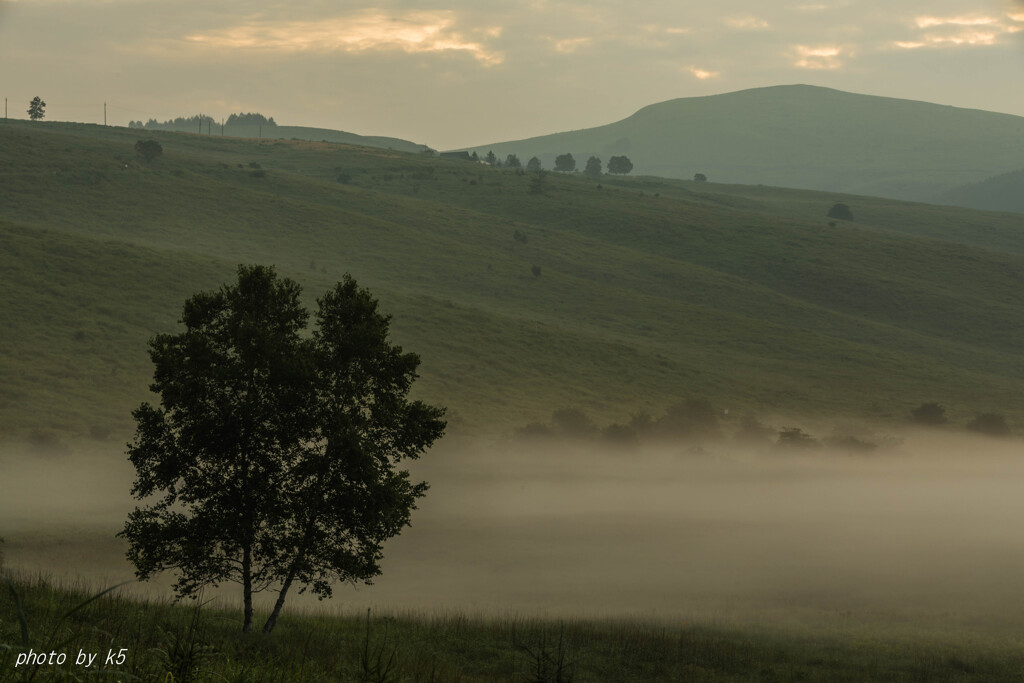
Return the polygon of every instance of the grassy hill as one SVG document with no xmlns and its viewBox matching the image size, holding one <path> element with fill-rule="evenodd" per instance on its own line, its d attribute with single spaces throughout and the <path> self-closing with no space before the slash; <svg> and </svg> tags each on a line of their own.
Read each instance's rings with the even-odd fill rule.
<svg viewBox="0 0 1024 683">
<path fill-rule="evenodd" d="M 855 94 L 805 84 L 752 89 L 719 95 L 676 99 L 645 107 L 626 119 L 605 126 L 514 141 L 489 143 L 472 147 L 482 156 L 492 149 L 500 159 L 513 152 L 523 161 L 537 155 L 548 169 L 553 167 L 555 155 L 571 152 L 581 170 L 591 154 L 607 162 L 612 155 L 628 155 L 638 173 L 675 178 L 690 178 L 701 172 L 713 181 L 785 186 L 927 201 L 945 190 L 1019 168 L 1024 151 L 1024 117 L 898 99 Z"/>
<path fill-rule="evenodd" d="M 1007 211 L 1024 213 L 1024 168 L 989 178 L 977 183 L 972 183 L 952 189 L 942 194 L 939 198 L 942 202 L 960 206 L 992 211 Z"/>
<path fill-rule="evenodd" d="M 413 153 L 425 151 L 429 147 L 399 138 L 381 136 L 365 136 L 339 130 L 299 126 L 244 124 L 227 124 L 223 126 L 213 123 L 208 128 L 204 123 L 200 135 L 205 134 L 209 136 L 265 139 L 270 140 L 295 140 L 325 142 L 380 148 Z M 169 122 L 164 124 L 158 124 L 155 129 L 146 128 L 147 132 L 154 130 L 197 133 L 197 125 L 175 125 Z"/>
<path fill-rule="evenodd" d="M 922 401 L 941 401 L 958 419 L 985 410 L 1024 416 L 1024 363 L 1018 353 L 1024 318 L 1018 302 L 1024 263 L 1024 217 L 837 194 L 644 178 L 589 180 L 575 176 L 546 175 L 539 193 L 532 176 L 416 154 L 322 143 L 233 139 L 83 125 L 10 121 L 0 124 L 0 267 L 4 283 L 0 309 L 7 330 L 0 340 L 0 430 L 10 435 L 47 431 L 100 435 L 125 428 L 130 410 L 146 397 L 150 371 L 145 342 L 156 332 L 173 331 L 184 298 L 232 279 L 237 263 L 271 263 L 304 285 L 309 303 L 347 271 L 372 290 L 394 318 L 395 339 L 423 357 L 419 396 L 448 406 L 454 430 L 497 431 L 546 417 L 553 409 L 577 405 L 601 421 L 625 420 L 635 410 L 657 411 L 687 396 L 705 397 L 734 415 L 745 412 L 899 418 Z M 134 155 L 133 144 L 144 137 L 160 140 L 165 154 L 149 164 Z M 856 221 L 830 225 L 824 214 L 836 200 L 851 205 Z"/>
</svg>

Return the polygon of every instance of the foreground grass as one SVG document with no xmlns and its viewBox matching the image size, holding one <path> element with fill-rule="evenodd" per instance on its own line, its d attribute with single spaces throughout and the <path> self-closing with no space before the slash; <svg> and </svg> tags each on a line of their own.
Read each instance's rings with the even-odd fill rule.
<svg viewBox="0 0 1024 683">
<path fill-rule="evenodd" d="M 963 646 L 878 637 L 840 638 L 839 634 L 791 635 L 752 628 L 743 630 L 635 621 L 544 621 L 517 617 L 486 620 L 461 616 L 285 615 L 271 636 L 239 633 L 239 613 L 197 605 L 135 600 L 113 591 L 85 604 L 95 593 L 83 587 L 63 587 L 39 578 L 12 577 L 0 597 L 0 681 L 54 680 L 269 681 L 633 681 L 672 680 L 705 681 L 793 680 L 810 681 L 982 681 L 1019 680 L 1024 667 L 1024 653 L 975 641 Z M 36 652 L 66 652 L 68 660 L 64 665 L 14 666 L 27 647 Z M 79 652 L 99 653 L 92 668 L 74 665 Z M 103 664 L 107 654 L 125 648 L 124 664 Z"/>
</svg>

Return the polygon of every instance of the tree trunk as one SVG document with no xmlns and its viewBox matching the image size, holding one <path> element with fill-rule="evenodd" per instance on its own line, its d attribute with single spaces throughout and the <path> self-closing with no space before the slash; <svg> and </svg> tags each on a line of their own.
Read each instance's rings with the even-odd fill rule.
<svg viewBox="0 0 1024 683">
<path fill-rule="evenodd" d="M 285 601 L 286 595 L 294 579 L 297 569 L 298 561 L 293 566 L 291 571 L 282 585 L 279 595 L 272 612 L 268 618 L 263 628 L 263 634 L 269 634 L 275 626 L 281 610 Z"/>
<path fill-rule="evenodd" d="M 253 612 L 252 595 L 251 548 L 247 543 L 243 550 L 242 566 L 243 582 L 243 593 L 244 611 L 243 632 L 247 633 L 252 631 Z"/>
<path fill-rule="evenodd" d="M 263 628 L 263 634 L 269 634 L 275 626 L 279 615 L 285 601 L 286 595 L 297 573 L 299 567 L 304 560 L 312 534 L 312 522 L 310 524 L 303 540 L 302 548 L 296 557 L 283 584 L 272 612 L 265 624 Z"/>
</svg>

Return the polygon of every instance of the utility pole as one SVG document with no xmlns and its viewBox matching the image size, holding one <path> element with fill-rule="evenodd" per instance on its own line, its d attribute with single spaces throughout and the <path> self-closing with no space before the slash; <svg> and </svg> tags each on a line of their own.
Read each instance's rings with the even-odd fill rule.
<svg viewBox="0 0 1024 683">
<path fill-rule="evenodd" d="M 107 125 L 107 105 L 105 101 L 104 103 L 104 127 L 108 126 Z"/>
</svg>

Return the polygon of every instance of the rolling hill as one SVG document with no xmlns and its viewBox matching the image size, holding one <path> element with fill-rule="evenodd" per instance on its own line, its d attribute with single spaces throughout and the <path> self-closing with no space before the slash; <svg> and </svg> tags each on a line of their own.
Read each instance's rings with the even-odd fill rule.
<svg viewBox="0 0 1024 683">
<path fill-rule="evenodd" d="M 926 201 L 949 189 L 1019 168 L 1024 154 L 1024 117 L 891 98 L 863 95 L 804 84 L 760 88 L 706 97 L 681 98 L 647 106 L 626 119 L 605 126 L 514 141 L 488 143 L 469 148 L 482 156 L 492 149 L 500 159 L 515 153 L 523 162 L 537 155 L 547 169 L 553 167 L 555 155 L 572 152 L 580 170 L 592 154 L 607 162 L 612 155 L 628 155 L 637 173 L 674 178 L 690 178 L 699 172 L 718 182 L 771 185 Z"/>
<path fill-rule="evenodd" d="M 1007 211 L 1024 213 L 1024 168 L 992 177 L 977 183 L 968 184 L 945 192 L 939 198 L 943 203 L 991 211 Z"/>
<path fill-rule="evenodd" d="M 642 177 L 593 179 L 557 174 L 542 177 L 417 154 L 325 143 L 246 140 L 84 125 L 9 121 L 0 123 L 0 316 L 6 323 L 0 342 L 0 432 L 14 436 L 47 431 L 100 436 L 127 429 L 129 411 L 148 396 L 147 340 L 157 332 L 174 331 L 182 302 L 194 292 L 231 280 L 238 263 L 267 262 L 304 285 L 308 303 L 348 271 L 394 315 L 394 338 L 423 357 L 419 396 L 449 406 L 452 430 L 486 434 L 545 417 L 556 408 L 580 406 L 599 421 L 624 420 L 635 410 L 658 412 L 683 397 L 704 396 L 731 413 L 899 418 L 922 401 L 941 401 L 958 420 L 982 410 L 1024 417 L 1024 362 L 1018 353 L 1024 318 L 1018 299 L 1024 273 L 1024 217 L 858 196 Z M 165 153 L 149 164 L 134 154 L 133 144 L 144 137 L 160 140 Z M 824 212 L 837 200 L 850 204 L 856 221 L 830 224 Z"/>
</svg>

